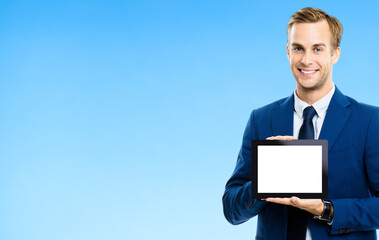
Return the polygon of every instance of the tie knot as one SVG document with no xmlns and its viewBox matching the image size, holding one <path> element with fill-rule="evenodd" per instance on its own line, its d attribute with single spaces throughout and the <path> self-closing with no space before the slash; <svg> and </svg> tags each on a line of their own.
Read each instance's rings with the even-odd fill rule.
<svg viewBox="0 0 379 240">
<path fill-rule="evenodd" d="M 316 112 L 314 108 L 312 107 L 314 106 L 310 106 L 306 107 L 303 111 L 303 119 L 305 120 L 309 120 L 313 119 L 313 118 L 316 114 Z"/>
</svg>

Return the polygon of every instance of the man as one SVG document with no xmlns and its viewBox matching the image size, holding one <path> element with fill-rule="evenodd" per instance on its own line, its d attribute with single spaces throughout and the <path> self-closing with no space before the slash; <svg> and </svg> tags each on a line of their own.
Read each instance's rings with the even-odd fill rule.
<svg viewBox="0 0 379 240">
<path fill-rule="evenodd" d="M 271 239 L 275 240 L 286 239 L 376 239 L 376 230 L 379 226 L 379 108 L 359 103 L 353 99 L 342 94 L 334 84 L 332 80 L 333 65 L 338 61 L 340 54 L 340 44 L 342 33 L 342 26 L 338 20 L 319 9 L 305 8 L 292 15 L 287 26 L 287 53 L 291 70 L 296 81 L 296 88 L 293 95 L 253 111 L 247 125 L 235 170 L 227 183 L 223 199 L 224 215 L 231 224 L 241 224 L 258 214 L 257 239 Z M 255 139 L 269 139 L 290 140 L 303 137 L 306 124 L 311 126 L 311 138 L 328 140 L 329 173 L 328 178 L 328 199 L 270 198 L 263 200 L 251 199 L 251 141 Z"/>
</svg>

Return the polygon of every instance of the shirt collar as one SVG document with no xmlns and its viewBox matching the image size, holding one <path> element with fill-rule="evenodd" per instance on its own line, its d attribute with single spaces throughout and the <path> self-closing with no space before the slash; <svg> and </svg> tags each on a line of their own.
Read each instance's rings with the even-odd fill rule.
<svg viewBox="0 0 379 240">
<path fill-rule="evenodd" d="M 335 86 L 333 83 L 333 87 L 329 93 L 319 100 L 312 105 L 317 113 L 318 117 L 323 118 L 326 114 L 327 109 L 331 99 L 335 91 Z M 301 119 L 302 117 L 303 119 L 303 110 L 310 105 L 300 99 L 297 95 L 295 89 L 294 94 L 294 105 L 295 111 Z"/>
</svg>

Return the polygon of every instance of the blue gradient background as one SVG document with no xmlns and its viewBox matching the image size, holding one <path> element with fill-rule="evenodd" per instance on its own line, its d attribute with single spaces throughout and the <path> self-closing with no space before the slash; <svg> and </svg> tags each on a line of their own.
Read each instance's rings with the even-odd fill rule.
<svg viewBox="0 0 379 240">
<path fill-rule="evenodd" d="M 256 218 L 238 226 L 231 226 L 223 217 L 221 199 L 225 184 L 234 168 L 245 125 L 251 110 L 291 94 L 295 86 L 286 55 L 286 24 L 291 14 L 306 6 L 318 7 L 339 18 L 344 26 L 341 57 L 334 69 L 334 81 L 344 93 L 369 104 L 379 105 L 378 88 L 379 22 L 378 5 L 376 1 L 179 1 L 107 1 L 103 0 L 83 1 L 0 1 L 0 238 L 5 240 L 162 239 L 251 239 L 255 236 Z"/>
</svg>

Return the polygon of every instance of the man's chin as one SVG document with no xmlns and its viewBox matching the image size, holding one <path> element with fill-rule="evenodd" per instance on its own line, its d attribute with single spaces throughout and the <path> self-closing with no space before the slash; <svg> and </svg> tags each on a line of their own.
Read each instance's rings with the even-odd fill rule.
<svg viewBox="0 0 379 240">
<path fill-rule="evenodd" d="M 299 88 L 303 91 L 309 92 L 310 91 L 314 91 L 318 90 L 322 88 L 322 84 L 318 84 L 313 82 L 303 83 L 305 82 L 301 82 L 299 83 L 298 81 L 297 87 L 301 87 Z"/>
<path fill-rule="evenodd" d="M 312 90 L 317 89 L 317 83 L 315 83 L 315 81 L 311 79 L 298 79 L 297 81 L 297 85 L 298 85 L 303 89 L 305 90 L 306 89 Z"/>
<path fill-rule="evenodd" d="M 316 85 L 312 85 L 308 84 L 310 85 L 300 85 L 302 89 L 307 90 L 316 90 L 320 88 Z"/>
</svg>

